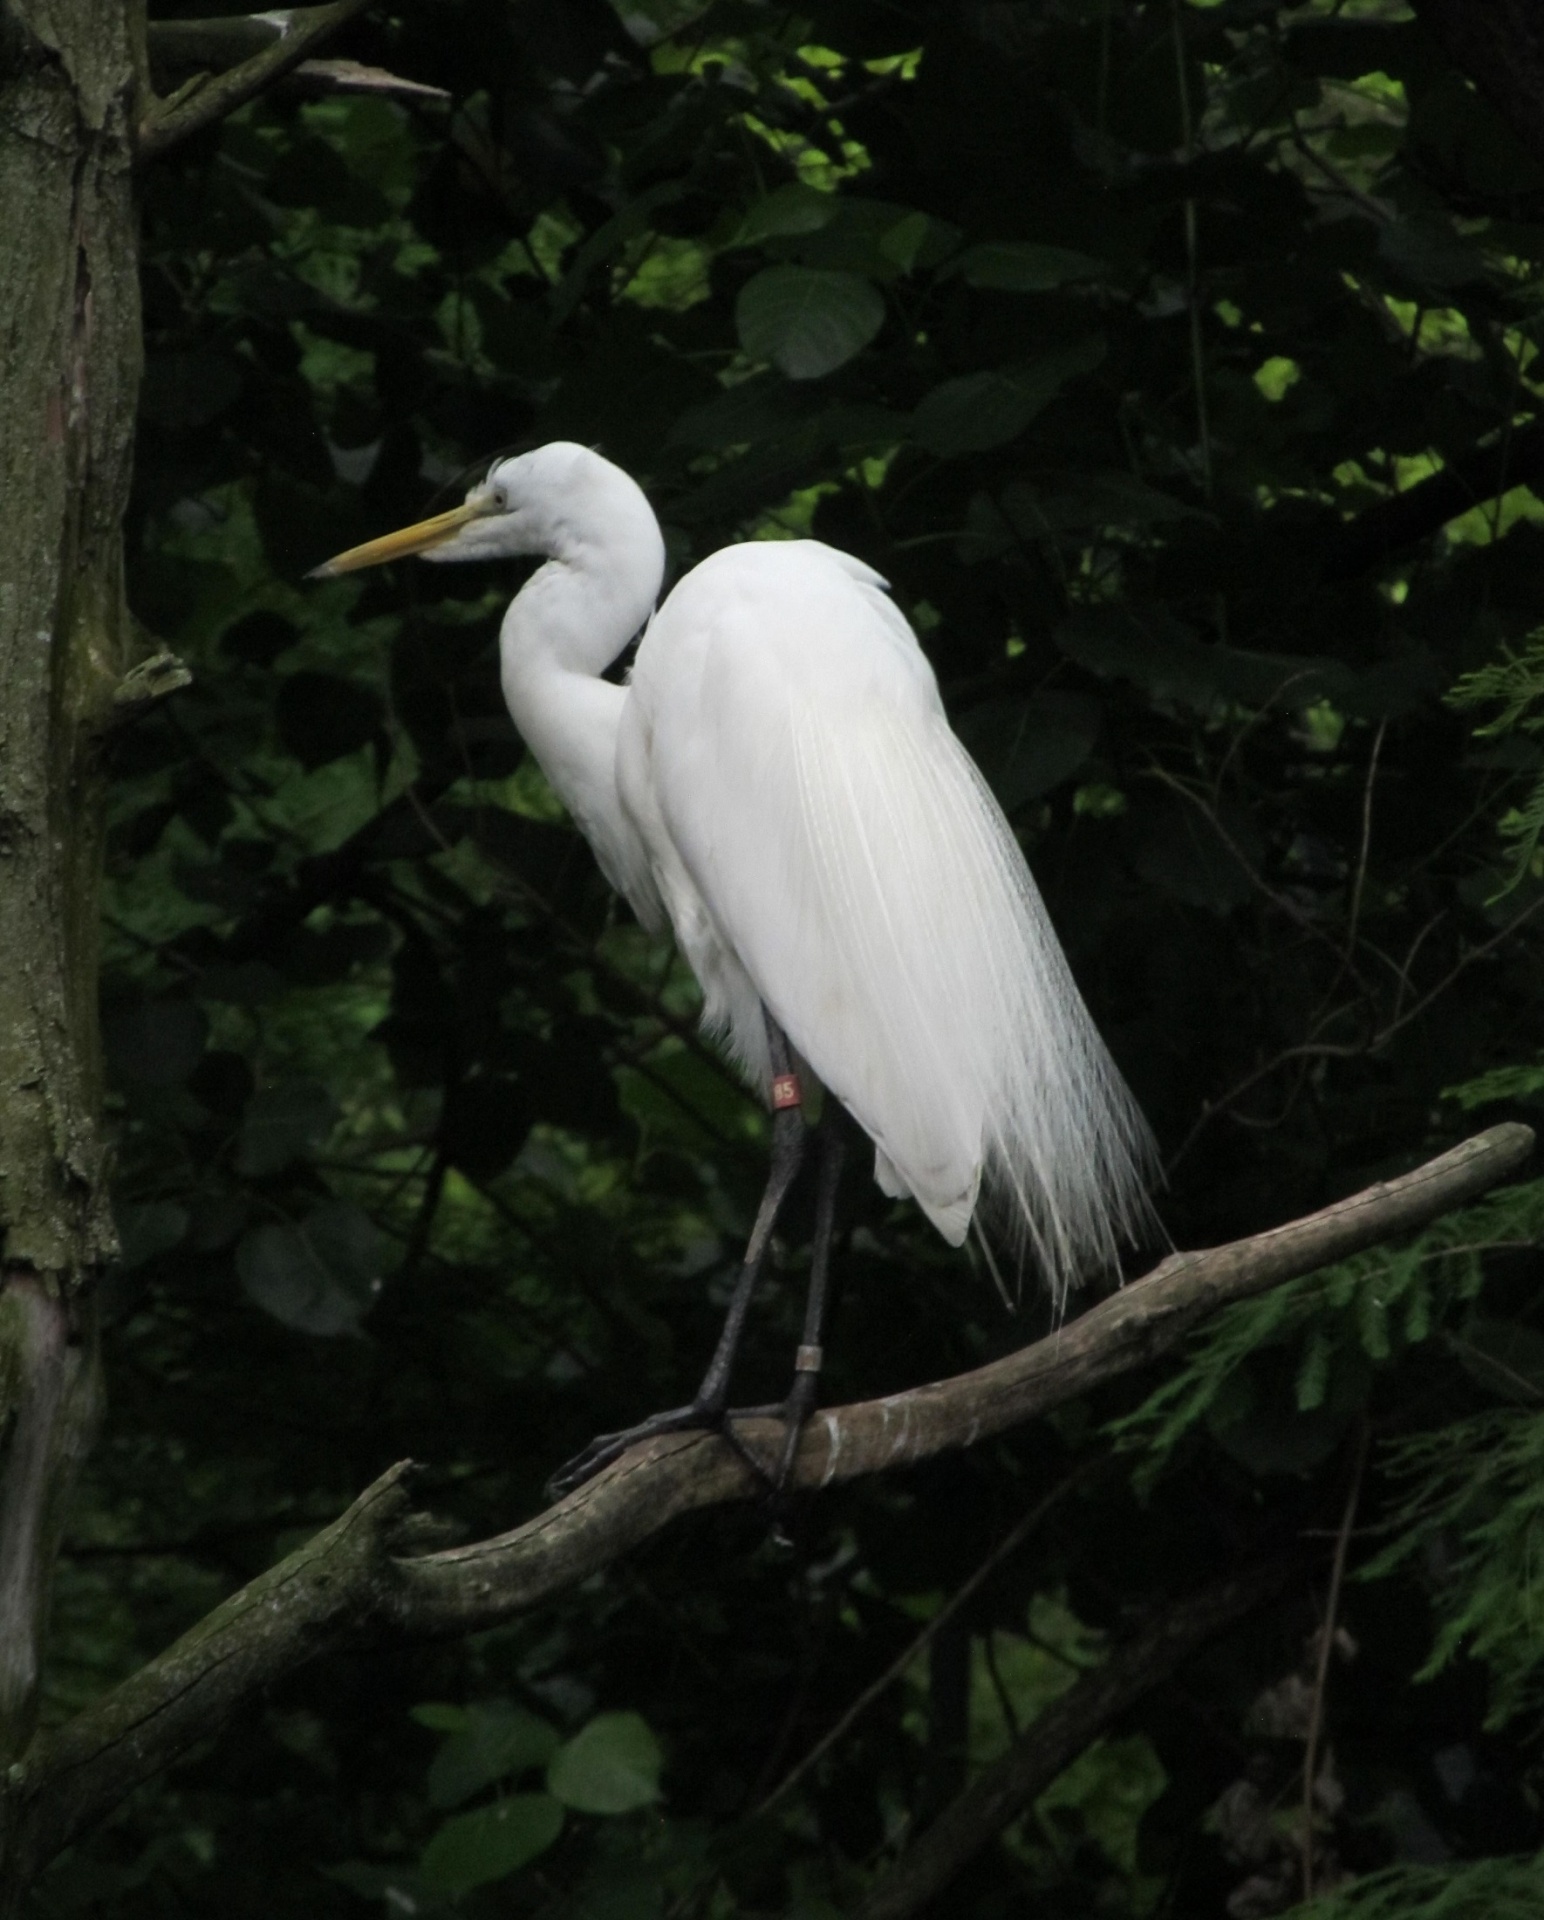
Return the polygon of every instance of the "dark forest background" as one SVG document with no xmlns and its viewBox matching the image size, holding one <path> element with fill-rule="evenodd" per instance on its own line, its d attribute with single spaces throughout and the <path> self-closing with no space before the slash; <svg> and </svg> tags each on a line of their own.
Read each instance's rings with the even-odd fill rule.
<svg viewBox="0 0 1544 1920">
<path fill-rule="evenodd" d="M 924 640 L 954 717 L 1019 831 L 1085 994 L 1163 1143 L 1165 1227 L 1182 1248 L 1259 1230 L 1401 1168 L 1544 1093 L 1540 822 L 1544 477 L 1544 168 L 1396 0 L 803 0 L 431 0 L 372 10 L 326 49 L 418 86 L 301 75 L 145 173 L 147 363 L 129 544 L 132 609 L 194 679 L 116 742 L 104 1005 L 124 1254 L 108 1300 L 109 1409 L 60 1568 L 48 1712 L 58 1719 L 142 1662 L 406 1454 L 425 1464 L 418 1499 L 473 1536 L 534 1513 L 546 1475 L 592 1434 L 690 1396 L 760 1187 L 766 1121 L 694 1029 L 694 984 L 616 903 L 507 722 L 496 681 L 496 617 L 517 575 L 411 565 L 324 585 L 302 575 L 330 552 L 454 502 L 494 455 L 562 436 L 599 446 L 649 490 L 678 572 L 729 540 L 815 535 L 876 565 Z M 787 1546 L 754 1510 L 695 1518 L 561 1600 L 467 1643 L 355 1652 L 308 1668 L 55 1866 L 33 1896 L 39 1917 L 456 1913 L 606 1920 L 853 1913 L 903 1842 L 1150 1611 L 1207 1578 L 1284 1551 L 1297 1557 L 1286 1591 L 1145 1696 L 957 1876 L 935 1910 L 963 1916 L 1269 1916 L 1302 1897 L 1305 1735 L 1316 1712 L 1314 1888 L 1364 1914 L 1534 1914 L 1544 1909 L 1537 1517 L 1544 1455 L 1544 1189 L 1519 1186 L 1428 1235 L 1227 1312 L 1183 1362 L 923 1471 L 853 1486 L 801 1506 Z M 1046 1329 L 1033 1284 L 1010 1314 L 981 1268 L 850 1174 L 825 1394 L 845 1402 L 974 1366 Z M 807 1254 L 807 1197 L 753 1330 L 744 1397 L 781 1392 Z M 1044 1514 L 909 1662 L 904 1651 L 1037 1504 Z M 770 1808 L 766 1800 L 877 1677 L 901 1672 Z M 166 7 L 153 45 L 163 92 L 182 78 Z M 1347 1570 L 1325 1626 L 1337 1539 Z"/>
</svg>

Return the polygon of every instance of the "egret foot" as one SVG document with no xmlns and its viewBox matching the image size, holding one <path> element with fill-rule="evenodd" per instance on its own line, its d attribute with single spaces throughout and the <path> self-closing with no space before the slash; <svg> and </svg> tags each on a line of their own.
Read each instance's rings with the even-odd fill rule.
<svg viewBox="0 0 1544 1920">
<path fill-rule="evenodd" d="M 736 1436 L 732 1423 L 740 1419 L 784 1417 L 784 1405 L 727 1409 L 693 1405 L 660 1412 L 627 1429 L 597 1436 L 550 1477 L 544 1490 L 553 1501 L 565 1497 L 643 1441 L 666 1434 L 693 1431 L 716 1432 L 770 1488 L 776 1489 L 777 1481 Z"/>
</svg>

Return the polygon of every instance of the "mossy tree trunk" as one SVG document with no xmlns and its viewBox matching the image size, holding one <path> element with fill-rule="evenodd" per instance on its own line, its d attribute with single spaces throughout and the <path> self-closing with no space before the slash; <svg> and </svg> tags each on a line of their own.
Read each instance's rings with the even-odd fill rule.
<svg viewBox="0 0 1544 1920">
<path fill-rule="evenodd" d="M 35 1728 L 48 1588 L 68 1497 L 92 1435 L 98 1400 L 95 1284 L 115 1245 L 105 1183 L 96 993 L 104 795 L 101 739 L 129 659 L 121 548 L 141 352 L 131 162 L 143 38 L 142 10 L 130 0 L 0 0 L 0 492 L 6 532 L 0 552 L 0 1264 L 0 1760 L 13 1787 Z M 9 1911 L 26 1877 L 0 1785 L 0 1915 Z"/>
</svg>

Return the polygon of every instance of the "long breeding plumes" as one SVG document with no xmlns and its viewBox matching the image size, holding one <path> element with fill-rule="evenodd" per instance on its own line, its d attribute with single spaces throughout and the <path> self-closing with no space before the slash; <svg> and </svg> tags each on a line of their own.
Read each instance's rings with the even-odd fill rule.
<svg viewBox="0 0 1544 1920">
<path fill-rule="evenodd" d="M 987 1223 L 1017 1254 L 1027 1247 L 1057 1300 L 1088 1269 L 1114 1265 L 1120 1244 L 1148 1224 L 1142 1173 L 1149 1157 L 1147 1130 L 1092 1024 L 1009 825 L 978 771 L 940 715 L 912 728 L 883 712 L 858 730 L 845 725 L 840 739 L 808 713 L 799 758 L 804 817 L 815 850 L 815 879 L 837 933 L 833 963 L 862 979 L 883 1079 L 873 1106 L 882 1185 L 909 1187 L 947 1240 L 962 1241 L 980 1195 Z"/>
</svg>

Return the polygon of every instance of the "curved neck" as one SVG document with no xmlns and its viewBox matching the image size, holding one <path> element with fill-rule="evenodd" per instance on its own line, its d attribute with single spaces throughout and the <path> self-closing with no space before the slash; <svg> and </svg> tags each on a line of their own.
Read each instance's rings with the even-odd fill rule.
<svg viewBox="0 0 1544 1920">
<path fill-rule="evenodd" d="M 547 560 L 509 607 L 500 633 L 505 688 L 546 665 L 595 676 L 604 671 L 642 627 L 653 609 L 663 579 L 665 554 L 659 525 L 644 493 L 629 476 L 599 457 L 574 448 L 583 465 L 583 486 L 544 521 L 530 528 L 526 551 L 539 551 Z"/>
<path fill-rule="evenodd" d="M 633 890 L 625 876 L 635 863 L 634 834 L 622 811 L 615 776 L 616 741 L 627 693 L 599 677 L 643 626 L 652 611 L 663 576 L 664 549 L 657 523 L 642 494 L 627 481 L 641 516 L 624 495 L 607 504 L 620 509 L 603 531 L 568 529 L 562 551 L 541 567 L 509 606 L 500 630 L 501 685 L 512 718 L 550 783 L 594 847 L 606 876 L 631 895 Z"/>
</svg>

